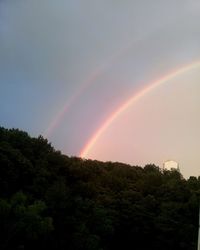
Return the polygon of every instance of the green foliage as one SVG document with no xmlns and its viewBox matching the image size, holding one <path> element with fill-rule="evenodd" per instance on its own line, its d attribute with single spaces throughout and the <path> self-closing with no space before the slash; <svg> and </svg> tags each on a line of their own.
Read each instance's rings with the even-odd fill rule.
<svg viewBox="0 0 200 250">
<path fill-rule="evenodd" d="M 51 217 L 45 216 L 45 211 L 47 207 L 44 202 L 40 201 L 35 201 L 31 204 L 27 196 L 23 192 L 19 192 L 14 194 L 9 200 L 3 199 L 0 200 L 0 216 L 1 226 L 0 230 L 1 234 L 0 243 L 1 249 L 10 249 L 14 248 L 18 246 L 22 246 L 26 245 L 30 250 L 34 244 L 34 241 L 38 241 L 38 240 L 42 241 L 44 236 L 48 235 L 53 229 L 53 222 Z"/>
<path fill-rule="evenodd" d="M 191 250 L 196 249 L 198 222 L 198 209 L 200 197 L 200 178 L 194 177 L 185 180 L 177 170 L 162 170 L 153 164 L 147 165 L 143 168 L 120 163 L 104 162 L 86 160 L 76 157 L 68 157 L 55 150 L 42 136 L 31 138 L 27 133 L 19 130 L 0 128 L 0 249 L 4 250 L 13 249 L 41 249 L 96 250 L 141 249 L 168 250 Z"/>
</svg>

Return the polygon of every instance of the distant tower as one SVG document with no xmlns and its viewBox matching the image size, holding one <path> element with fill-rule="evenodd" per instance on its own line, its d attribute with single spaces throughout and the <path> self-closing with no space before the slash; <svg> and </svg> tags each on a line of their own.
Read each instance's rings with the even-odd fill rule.
<svg viewBox="0 0 200 250">
<path fill-rule="evenodd" d="M 172 169 L 176 170 L 180 172 L 179 166 L 178 162 L 177 162 L 173 160 L 168 160 L 166 161 L 165 161 L 163 165 L 163 169 L 170 170 L 174 170 Z"/>
</svg>

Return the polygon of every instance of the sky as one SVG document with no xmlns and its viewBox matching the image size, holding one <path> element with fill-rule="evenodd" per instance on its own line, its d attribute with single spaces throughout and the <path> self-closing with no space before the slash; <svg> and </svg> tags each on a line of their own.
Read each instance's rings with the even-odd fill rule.
<svg viewBox="0 0 200 250">
<path fill-rule="evenodd" d="M 199 73 L 200 49 L 200 30 L 199 26 L 200 10 L 200 4 L 199 0 L 93 0 L 0 0 L 0 125 L 9 128 L 19 128 L 28 132 L 33 136 L 43 135 L 58 149 L 69 155 L 76 155 L 99 160 L 121 161 L 133 164 L 144 165 L 148 163 L 155 163 L 161 166 L 164 161 L 172 159 L 179 162 L 181 171 L 185 176 L 194 175 L 199 175 L 200 157 L 198 156 L 199 136 L 200 77 Z M 174 72 L 179 72 L 169 79 L 140 95 L 145 89 Z M 129 99 L 139 95 L 138 99 L 132 102 L 121 112 L 116 113 Z M 86 152 L 87 147 L 100 130 L 102 131 L 96 140 Z M 115 119 L 111 120 L 112 114 L 116 114 Z"/>
</svg>

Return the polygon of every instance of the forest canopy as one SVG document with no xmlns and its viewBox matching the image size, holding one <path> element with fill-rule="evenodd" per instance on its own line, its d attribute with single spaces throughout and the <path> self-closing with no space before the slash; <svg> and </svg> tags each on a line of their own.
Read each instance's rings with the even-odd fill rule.
<svg viewBox="0 0 200 250">
<path fill-rule="evenodd" d="M 162 169 L 150 163 L 144 167 L 129 165 L 117 162 L 104 162 L 82 159 L 78 157 L 69 157 L 54 149 L 48 141 L 41 136 L 32 139 L 27 133 L 16 129 L 6 129 L 1 126 L 0 131 L 0 249 L 43 249 L 94 250 L 142 249 L 167 250 L 193 250 L 197 249 L 198 223 L 198 213 L 200 197 L 200 177 L 191 177 L 185 180 L 179 171 L 174 169 L 170 170 Z"/>
</svg>

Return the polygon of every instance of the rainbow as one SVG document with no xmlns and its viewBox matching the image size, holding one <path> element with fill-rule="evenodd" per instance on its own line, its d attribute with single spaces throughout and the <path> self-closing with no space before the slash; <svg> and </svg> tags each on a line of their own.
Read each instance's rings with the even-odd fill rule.
<svg viewBox="0 0 200 250">
<path fill-rule="evenodd" d="M 69 100 L 67 100 L 63 106 L 63 107 L 53 120 L 51 122 L 47 129 L 43 133 L 45 137 L 50 137 L 56 127 L 61 123 L 64 118 L 65 115 L 70 108 L 82 94 L 101 74 L 102 70 L 101 68 L 97 68 L 81 85 L 81 86 L 72 96 Z"/>
<path fill-rule="evenodd" d="M 54 117 L 47 128 L 43 133 L 44 137 L 50 137 L 57 126 L 60 124 L 71 107 L 82 94 L 93 84 L 94 84 L 97 79 L 101 77 L 106 70 L 112 66 L 115 62 L 120 60 L 120 59 L 126 52 L 130 50 L 133 45 L 138 43 L 142 40 L 139 39 L 138 40 L 132 41 L 122 48 L 116 53 L 106 60 L 103 64 L 99 66 L 81 83 L 80 87 L 64 104 L 62 108 L 58 113 L 55 118 Z"/>
<path fill-rule="evenodd" d="M 147 85 L 147 86 L 137 93 L 133 95 L 126 101 L 115 110 L 97 130 L 83 149 L 80 154 L 80 157 L 85 158 L 86 158 L 90 150 L 92 149 L 99 138 L 110 125 L 126 110 L 132 105 L 138 101 L 141 98 L 157 87 L 180 75 L 190 70 L 200 67 L 200 61 L 199 61 L 186 65 L 167 74 L 159 79 L 148 84 Z"/>
</svg>

